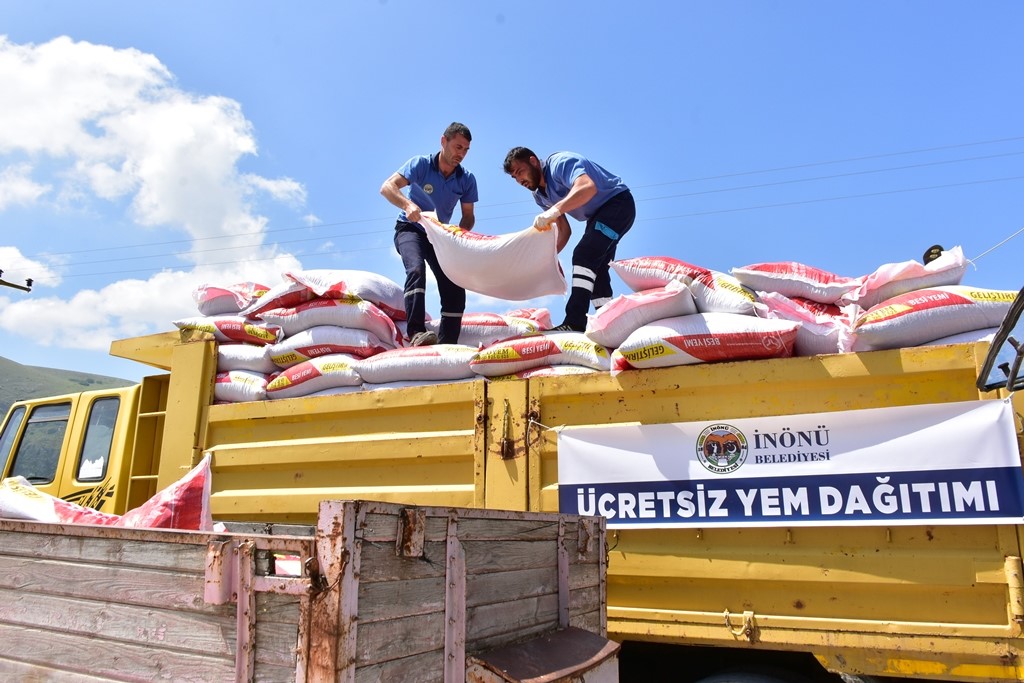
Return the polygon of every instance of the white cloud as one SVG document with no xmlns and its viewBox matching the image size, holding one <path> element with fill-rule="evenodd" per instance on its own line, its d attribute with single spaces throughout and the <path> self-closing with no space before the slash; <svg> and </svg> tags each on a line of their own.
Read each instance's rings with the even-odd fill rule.
<svg viewBox="0 0 1024 683">
<path fill-rule="evenodd" d="M 157 274 L 146 280 L 122 280 L 97 289 L 80 290 L 67 300 L 56 297 L 33 296 L 20 299 L 12 298 L 5 303 L 0 316 L 0 330 L 28 339 L 39 346 L 108 352 L 112 340 L 174 329 L 173 320 L 199 315 L 191 293 L 202 283 L 230 284 L 238 282 L 253 281 L 272 287 L 281 280 L 277 274 L 268 282 L 268 273 L 279 273 L 300 268 L 300 264 L 291 256 L 283 255 L 267 262 L 244 264 L 232 269 L 216 268 L 201 268 L 186 272 L 170 271 Z M 0 247 L 0 259 L 5 252 Z"/>
<path fill-rule="evenodd" d="M 32 259 L 25 256 L 16 247 L 0 246 L 0 269 L 4 271 L 3 279 L 20 284 L 26 279 L 33 278 L 33 286 L 55 287 L 59 284 L 61 279 L 59 274 L 51 265 L 36 259 Z"/>
<path fill-rule="evenodd" d="M 15 205 L 29 205 L 33 203 L 50 190 L 51 186 L 37 183 L 31 179 L 32 167 L 26 163 L 19 163 L 0 170 L 0 211 Z"/>
<path fill-rule="evenodd" d="M 268 178 L 239 171 L 239 162 L 258 153 L 255 134 L 238 101 L 183 91 L 158 57 L 133 49 L 119 49 L 60 37 L 43 44 L 16 44 L 0 35 L 0 90 L 5 96 L 0 112 L 0 209 L 57 201 L 62 208 L 103 204 L 106 210 L 125 211 L 113 229 L 123 231 L 126 220 L 144 231 L 158 226 L 184 233 L 191 245 L 181 256 L 188 265 L 180 271 L 159 273 L 144 279 L 123 280 L 60 296 L 41 296 L 39 287 L 26 297 L 9 297 L 0 311 L 0 329 L 46 346 L 107 351 L 112 339 L 171 329 L 173 319 L 197 314 L 190 292 L 202 282 L 226 284 L 250 280 L 273 286 L 283 271 L 302 268 L 296 258 L 264 243 L 268 219 L 258 208 L 263 200 L 301 208 L 307 199 L 304 185 L 290 178 Z M 34 280 L 41 288 L 61 286 L 62 264 L 55 258 L 26 258 L 18 248 L 0 246 L 0 268 Z"/>
</svg>

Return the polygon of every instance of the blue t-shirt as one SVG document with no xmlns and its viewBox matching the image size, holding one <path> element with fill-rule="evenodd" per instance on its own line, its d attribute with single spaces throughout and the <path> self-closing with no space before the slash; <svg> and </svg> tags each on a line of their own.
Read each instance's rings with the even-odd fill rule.
<svg viewBox="0 0 1024 683">
<path fill-rule="evenodd" d="M 476 203 L 478 199 L 475 177 L 460 164 L 451 175 L 446 178 L 440 171 L 438 163 L 438 153 L 431 155 L 421 155 L 409 159 L 398 171 L 409 183 L 409 199 L 424 211 L 434 211 L 442 223 L 450 223 L 455 206 L 462 203 Z M 406 213 L 402 210 L 398 220 L 407 221 Z"/>
<path fill-rule="evenodd" d="M 597 164 L 576 153 L 566 151 L 551 154 L 545 161 L 542 169 L 546 185 L 546 192 L 539 188 L 533 193 L 536 203 L 543 208 L 548 209 L 567 195 L 576 179 L 585 173 L 593 182 L 598 192 L 587 203 L 569 212 L 577 220 L 586 221 L 609 199 L 629 188 L 617 177 Z"/>
</svg>

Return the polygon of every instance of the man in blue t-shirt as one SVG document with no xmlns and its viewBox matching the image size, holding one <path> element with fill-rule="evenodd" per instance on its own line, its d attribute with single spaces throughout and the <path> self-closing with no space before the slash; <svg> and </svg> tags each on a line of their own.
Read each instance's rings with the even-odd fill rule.
<svg viewBox="0 0 1024 683">
<path fill-rule="evenodd" d="M 474 205 L 478 200 L 476 179 L 460 164 L 470 149 L 471 133 L 464 124 L 453 122 L 444 132 L 440 140 L 441 148 L 437 154 L 412 157 L 383 183 L 380 192 L 391 203 L 402 210 L 397 221 L 394 242 L 406 271 L 404 302 L 407 318 L 407 335 L 413 347 L 439 343 L 458 343 L 466 300 L 466 291 L 451 281 L 442 270 L 424 229 L 418 222 L 422 211 L 435 211 L 440 222 L 450 223 L 456 203 L 461 207 L 460 229 L 471 230 L 475 224 Z M 424 263 L 429 265 L 437 280 L 441 309 L 439 336 L 425 329 L 425 296 L 427 280 Z M 401 190 L 409 186 L 409 197 L 405 196 Z"/>
<path fill-rule="evenodd" d="M 557 245 L 559 253 L 568 241 L 571 231 L 566 214 L 586 224 L 584 233 L 572 254 L 572 289 L 565 308 L 565 320 L 555 331 L 585 331 L 591 300 L 597 309 L 612 299 L 609 265 L 614 258 L 618 241 L 631 227 L 635 219 L 635 202 L 628 188 L 619 178 L 583 156 L 572 152 L 555 152 L 542 162 L 528 147 L 513 147 L 504 160 L 504 171 L 532 192 L 536 203 L 545 210 L 534 219 L 534 228 L 547 231 L 553 225 L 558 226 Z"/>
</svg>

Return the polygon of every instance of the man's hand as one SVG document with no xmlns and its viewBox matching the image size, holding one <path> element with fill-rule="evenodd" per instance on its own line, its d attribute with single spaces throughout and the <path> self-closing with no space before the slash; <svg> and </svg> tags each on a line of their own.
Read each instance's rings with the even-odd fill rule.
<svg viewBox="0 0 1024 683">
<path fill-rule="evenodd" d="M 552 207 L 537 216 L 534 221 L 533 227 L 538 230 L 545 231 L 549 229 L 558 219 L 563 214 L 557 209 Z"/>
<path fill-rule="evenodd" d="M 415 205 L 411 205 L 413 206 L 411 212 L 409 208 L 405 208 L 406 220 L 411 223 L 416 223 L 420 220 L 421 216 L 421 208 Z"/>
</svg>

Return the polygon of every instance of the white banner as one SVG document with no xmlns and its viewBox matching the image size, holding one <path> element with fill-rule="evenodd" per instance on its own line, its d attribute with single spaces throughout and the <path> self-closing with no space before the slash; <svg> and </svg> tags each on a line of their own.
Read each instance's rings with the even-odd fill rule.
<svg viewBox="0 0 1024 683">
<path fill-rule="evenodd" d="M 560 513 L 606 516 L 608 528 L 880 525 L 1018 523 L 1024 521 L 1024 487 L 1012 405 L 1006 399 L 700 422 L 563 428 L 558 434 L 558 464 Z"/>
</svg>

